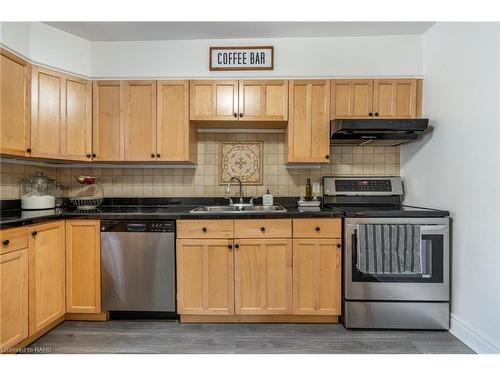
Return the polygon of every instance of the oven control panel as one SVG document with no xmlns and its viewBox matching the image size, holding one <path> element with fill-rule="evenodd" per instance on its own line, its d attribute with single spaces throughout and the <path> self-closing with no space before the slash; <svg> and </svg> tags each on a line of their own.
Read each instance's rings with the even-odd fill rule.
<svg viewBox="0 0 500 375">
<path fill-rule="evenodd" d="M 354 179 L 350 180 L 335 180 L 335 190 L 338 192 L 388 192 L 392 191 L 391 180 L 369 180 Z"/>
<path fill-rule="evenodd" d="M 400 176 L 382 177 L 339 177 L 327 176 L 323 178 L 323 192 L 324 196 L 340 196 L 345 195 L 356 196 L 360 195 L 375 196 L 403 195 L 403 185 Z"/>
</svg>

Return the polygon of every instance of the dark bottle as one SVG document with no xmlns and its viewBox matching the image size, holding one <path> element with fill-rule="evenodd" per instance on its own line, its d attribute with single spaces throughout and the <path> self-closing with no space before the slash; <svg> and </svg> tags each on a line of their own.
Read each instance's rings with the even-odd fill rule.
<svg viewBox="0 0 500 375">
<path fill-rule="evenodd" d="M 307 180 L 306 189 L 306 195 L 305 197 L 306 201 L 311 201 L 312 199 L 312 188 L 309 177 Z"/>
</svg>

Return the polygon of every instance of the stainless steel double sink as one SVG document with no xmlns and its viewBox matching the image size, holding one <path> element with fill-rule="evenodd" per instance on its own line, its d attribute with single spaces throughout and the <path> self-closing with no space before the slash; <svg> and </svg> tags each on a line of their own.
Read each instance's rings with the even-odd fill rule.
<svg viewBox="0 0 500 375">
<path fill-rule="evenodd" d="M 284 213 L 288 211 L 282 206 L 278 205 L 267 206 L 255 205 L 246 205 L 244 206 L 201 206 L 196 208 L 189 211 L 191 213 L 202 214 L 233 213 Z"/>
</svg>

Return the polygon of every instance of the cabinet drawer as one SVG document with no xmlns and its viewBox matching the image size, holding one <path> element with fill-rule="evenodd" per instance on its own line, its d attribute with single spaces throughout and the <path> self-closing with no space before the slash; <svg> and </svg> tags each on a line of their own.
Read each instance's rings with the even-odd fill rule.
<svg viewBox="0 0 500 375">
<path fill-rule="evenodd" d="M 0 249 L 0 253 L 2 254 L 26 248 L 28 247 L 28 232 L 27 227 L 18 227 L 20 228 L 6 229 L 0 231 L 0 242 L 1 246 Z"/>
<path fill-rule="evenodd" d="M 224 239 L 233 237 L 233 220 L 179 220 L 177 223 L 177 238 L 219 238 Z"/>
<path fill-rule="evenodd" d="M 234 237 L 239 239 L 240 238 L 287 238 L 291 237 L 292 229 L 292 223 L 291 219 L 268 219 L 264 220 L 234 220 Z"/>
<path fill-rule="evenodd" d="M 341 219 L 293 219 L 293 237 L 302 238 L 341 238 Z"/>
</svg>

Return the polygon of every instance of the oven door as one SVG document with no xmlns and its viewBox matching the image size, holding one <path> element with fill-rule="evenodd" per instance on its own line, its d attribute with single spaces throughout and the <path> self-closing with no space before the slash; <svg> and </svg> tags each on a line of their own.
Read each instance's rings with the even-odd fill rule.
<svg viewBox="0 0 500 375">
<path fill-rule="evenodd" d="M 358 219 L 346 219 L 345 232 L 345 253 L 344 262 L 345 300 L 400 301 L 449 301 L 449 218 L 380 218 Z M 357 267 L 357 228 L 359 224 L 415 224 L 420 225 L 421 239 L 421 255 L 422 273 L 412 274 L 397 274 L 385 275 L 364 273 L 359 271 Z"/>
</svg>

